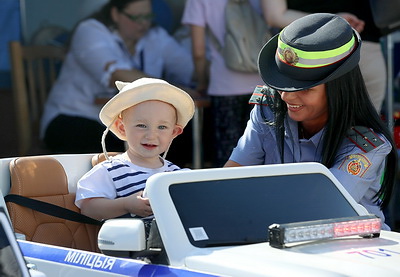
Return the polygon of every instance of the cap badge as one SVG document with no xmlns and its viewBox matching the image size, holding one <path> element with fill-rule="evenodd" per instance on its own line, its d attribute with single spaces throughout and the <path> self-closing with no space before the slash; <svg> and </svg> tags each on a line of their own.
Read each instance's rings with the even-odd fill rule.
<svg viewBox="0 0 400 277">
<path fill-rule="evenodd" d="M 288 47 L 283 50 L 283 58 L 285 62 L 291 65 L 296 65 L 299 60 L 299 58 L 297 54 L 296 54 L 292 48 Z"/>
</svg>

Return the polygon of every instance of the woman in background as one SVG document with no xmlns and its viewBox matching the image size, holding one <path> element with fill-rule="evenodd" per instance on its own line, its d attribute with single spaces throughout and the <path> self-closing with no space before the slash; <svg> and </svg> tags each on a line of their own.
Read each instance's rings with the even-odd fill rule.
<svg viewBox="0 0 400 277">
<path fill-rule="evenodd" d="M 49 149 L 56 153 L 90 153 L 102 151 L 100 142 L 104 127 L 100 122 L 98 115 L 105 101 L 115 95 L 117 91 L 114 84 L 116 80 L 130 82 L 143 77 L 153 77 L 166 79 L 173 84 L 185 88 L 191 84 L 193 68 L 193 64 L 190 52 L 184 48 L 162 28 L 152 24 L 153 16 L 151 0 L 109 0 L 99 11 L 80 23 L 74 31 L 68 53 L 64 62 L 59 76 L 50 93 L 41 122 L 41 137 Z M 124 144 L 111 133 L 107 138 L 107 144 L 110 151 L 124 151 Z"/>
</svg>

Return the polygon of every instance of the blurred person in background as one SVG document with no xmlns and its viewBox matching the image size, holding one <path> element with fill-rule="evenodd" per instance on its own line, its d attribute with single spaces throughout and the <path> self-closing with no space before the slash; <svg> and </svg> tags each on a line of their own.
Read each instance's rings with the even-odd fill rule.
<svg viewBox="0 0 400 277">
<path fill-rule="evenodd" d="M 117 93 L 114 83 L 116 80 L 130 82 L 143 77 L 152 77 L 161 78 L 188 91 L 192 81 L 193 64 L 190 52 L 185 49 L 164 29 L 153 24 L 153 15 L 151 0 L 109 0 L 100 10 L 79 23 L 73 33 L 69 48 L 59 76 L 51 90 L 45 108 L 41 123 L 41 137 L 49 149 L 55 153 L 88 153 L 101 152 L 101 139 L 104 129 L 98 116 L 103 104 Z M 124 143 L 110 133 L 106 138 L 109 151 L 125 151 Z"/>
<path fill-rule="evenodd" d="M 216 45 L 210 39 L 211 32 L 222 46 L 224 44 L 225 28 L 225 21 L 224 17 L 227 0 L 187 0 L 182 19 L 182 23 L 191 27 L 192 49 L 192 53 L 195 66 L 195 73 L 197 84 L 196 91 L 210 96 L 211 104 L 211 114 L 210 123 L 213 136 L 212 140 L 214 155 L 213 162 L 213 166 L 223 166 L 237 142 L 246 126 L 249 117 L 249 113 L 252 107 L 248 103 L 250 96 L 257 84 L 263 84 L 258 72 L 250 73 L 245 73 L 229 69 L 226 65 L 223 57 Z M 258 0 L 251 0 L 250 2 L 256 11 L 260 11 L 260 4 Z"/>
</svg>

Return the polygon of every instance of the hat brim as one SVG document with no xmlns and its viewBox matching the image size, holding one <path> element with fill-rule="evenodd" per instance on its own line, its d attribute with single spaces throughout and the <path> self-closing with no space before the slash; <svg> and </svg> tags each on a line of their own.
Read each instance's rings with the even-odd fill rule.
<svg viewBox="0 0 400 277">
<path fill-rule="evenodd" d="M 335 79 L 345 74 L 355 67 L 359 62 L 360 56 L 361 38 L 357 32 L 353 31 L 354 34 L 357 41 L 357 45 L 353 52 L 342 63 L 342 64 L 331 73 L 325 77 L 319 80 L 300 80 L 293 78 L 281 73 L 276 63 L 275 56 L 277 49 L 278 38 L 279 34 L 277 34 L 273 37 L 264 45 L 259 54 L 258 61 L 259 73 L 264 82 L 269 86 L 277 90 L 289 92 L 303 90 L 322 84 Z"/>
<path fill-rule="evenodd" d="M 116 127 L 115 122 L 116 119 L 122 111 L 133 106 L 146 101 L 155 100 L 168 103 L 175 107 L 177 114 L 177 124 L 184 128 L 193 116 L 195 108 L 193 100 L 189 94 L 178 88 L 165 82 L 159 83 L 154 82 L 152 83 L 147 83 L 133 87 L 129 87 L 129 85 L 107 102 L 101 110 L 99 116 L 102 123 L 108 127 L 116 136 L 122 140 L 127 140 L 121 136 Z"/>
</svg>

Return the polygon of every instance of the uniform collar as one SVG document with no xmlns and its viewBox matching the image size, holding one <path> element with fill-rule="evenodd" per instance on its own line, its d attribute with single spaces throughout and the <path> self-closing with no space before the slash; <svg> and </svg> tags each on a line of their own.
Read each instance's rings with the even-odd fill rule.
<svg viewBox="0 0 400 277">
<path fill-rule="evenodd" d="M 287 117 L 287 119 L 285 122 L 286 127 L 285 130 L 285 138 L 290 138 L 294 139 L 299 137 L 298 134 L 298 122 L 293 120 L 289 117 Z M 321 141 L 324 133 L 325 127 L 324 128 L 314 135 L 309 139 L 299 139 L 302 141 L 311 141 L 315 146 L 317 148 Z"/>
</svg>

